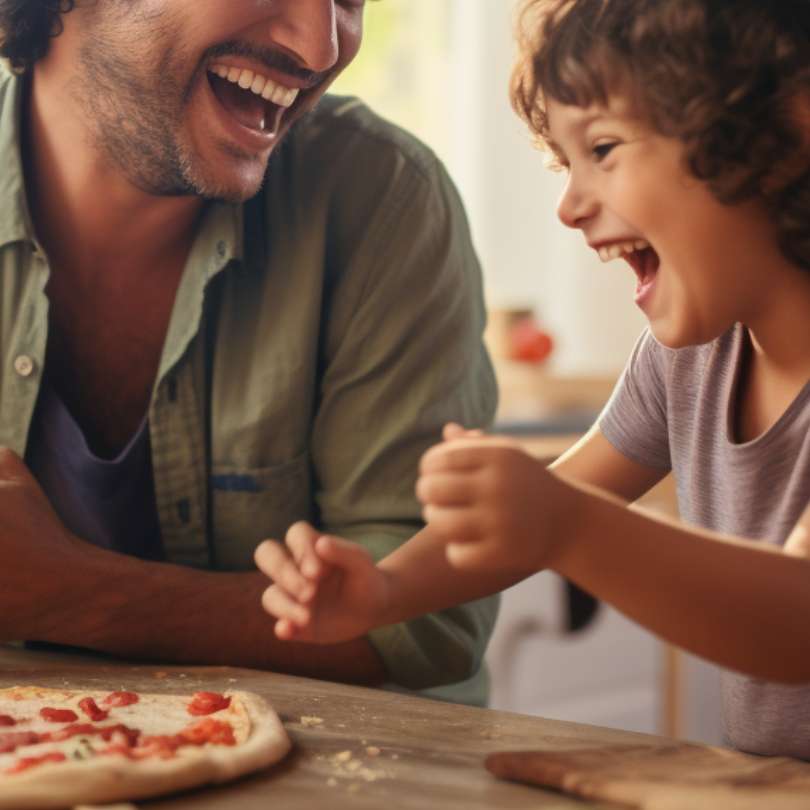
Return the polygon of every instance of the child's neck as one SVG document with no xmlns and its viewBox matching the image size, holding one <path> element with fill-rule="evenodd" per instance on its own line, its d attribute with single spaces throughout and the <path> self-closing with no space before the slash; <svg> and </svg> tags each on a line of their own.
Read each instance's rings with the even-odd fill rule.
<svg viewBox="0 0 810 810">
<path fill-rule="evenodd" d="M 747 330 L 748 341 L 744 353 L 736 393 L 734 434 L 737 442 L 748 442 L 767 432 L 781 417 L 804 388 L 810 381 L 810 350 L 803 358 L 795 357 L 791 363 L 785 356 L 777 360 L 765 352 L 751 331 Z"/>
</svg>

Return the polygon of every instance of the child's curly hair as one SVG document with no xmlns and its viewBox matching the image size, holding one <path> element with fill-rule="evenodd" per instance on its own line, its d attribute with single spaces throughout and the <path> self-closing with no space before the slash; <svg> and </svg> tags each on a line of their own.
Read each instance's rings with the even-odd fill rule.
<svg viewBox="0 0 810 810">
<path fill-rule="evenodd" d="M 606 103 L 613 91 L 627 95 L 642 118 L 661 134 L 679 139 L 685 144 L 688 169 L 707 184 L 720 201 L 730 204 L 753 198 L 762 198 L 777 227 L 781 252 L 810 273 L 810 0 L 524 0 L 519 27 L 520 56 L 513 74 L 511 92 L 513 106 L 544 146 L 549 137 L 545 98 L 580 106 Z"/>
<path fill-rule="evenodd" d="M 75 0 L 0 0 L 0 57 L 4 58 L 14 70 L 25 71 L 47 53 L 50 38 L 59 34 L 61 30 L 61 22 L 60 15 L 69 11 L 75 6 Z"/>
</svg>

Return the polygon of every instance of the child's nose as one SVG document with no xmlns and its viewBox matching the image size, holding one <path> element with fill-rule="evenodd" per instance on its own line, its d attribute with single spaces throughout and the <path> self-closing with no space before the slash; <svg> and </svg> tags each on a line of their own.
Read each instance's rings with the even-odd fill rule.
<svg viewBox="0 0 810 810">
<path fill-rule="evenodd" d="M 566 184 L 557 206 L 557 215 L 561 222 L 569 228 L 580 228 L 595 215 L 597 208 L 597 203 L 594 197 L 576 181 L 573 175 L 569 174 Z"/>
</svg>

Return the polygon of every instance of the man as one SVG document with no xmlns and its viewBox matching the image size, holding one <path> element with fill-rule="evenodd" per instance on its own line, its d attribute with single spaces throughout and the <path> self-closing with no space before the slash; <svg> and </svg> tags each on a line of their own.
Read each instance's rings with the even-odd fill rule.
<svg viewBox="0 0 810 810">
<path fill-rule="evenodd" d="M 413 490 L 418 458 L 450 418 L 471 425 L 487 423 L 494 409 L 494 379 L 480 340 L 483 317 L 479 273 L 460 203 L 443 170 L 424 148 L 350 99 L 326 99 L 315 109 L 330 82 L 355 57 L 361 38 L 364 0 L 207 0 L 203 14 L 199 0 L 99 0 L 71 3 L 0 1 L 3 52 L 20 74 L 0 82 L 0 340 L 5 364 L 0 381 L 0 490 L 0 638 L 28 638 L 150 659 L 244 665 L 366 683 L 392 681 L 411 689 L 461 680 L 477 672 L 496 609 L 488 600 L 376 631 L 369 637 L 326 648 L 277 641 L 259 600 L 267 581 L 252 568 L 253 549 L 263 538 L 318 528 L 364 543 L 377 558 L 402 542 L 421 525 Z M 471 700 L 483 697 L 479 675 Z"/>
</svg>

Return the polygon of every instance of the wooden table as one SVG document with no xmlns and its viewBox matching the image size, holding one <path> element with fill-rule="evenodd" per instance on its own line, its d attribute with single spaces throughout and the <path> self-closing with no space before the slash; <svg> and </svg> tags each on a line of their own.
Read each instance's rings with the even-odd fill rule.
<svg viewBox="0 0 810 810">
<path fill-rule="evenodd" d="M 72 688 L 125 689 L 166 692 L 219 691 L 235 688 L 257 692 L 272 704 L 282 718 L 295 748 L 280 765 L 227 786 L 206 788 L 173 797 L 136 803 L 150 810 L 226 810 L 265 810 L 274 806 L 285 810 L 362 808 L 456 810 L 529 808 L 560 809 L 616 807 L 575 801 L 558 794 L 494 779 L 482 766 L 486 753 L 502 750 L 562 748 L 657 740 L 651 736 L 444 703 L 383 691 L 251 670 L 222 667 L 185 667 L 133 665 L 99 658 L 28 651 L 0 645 L 0 688 L 23 683 Z"/>
</svg>

